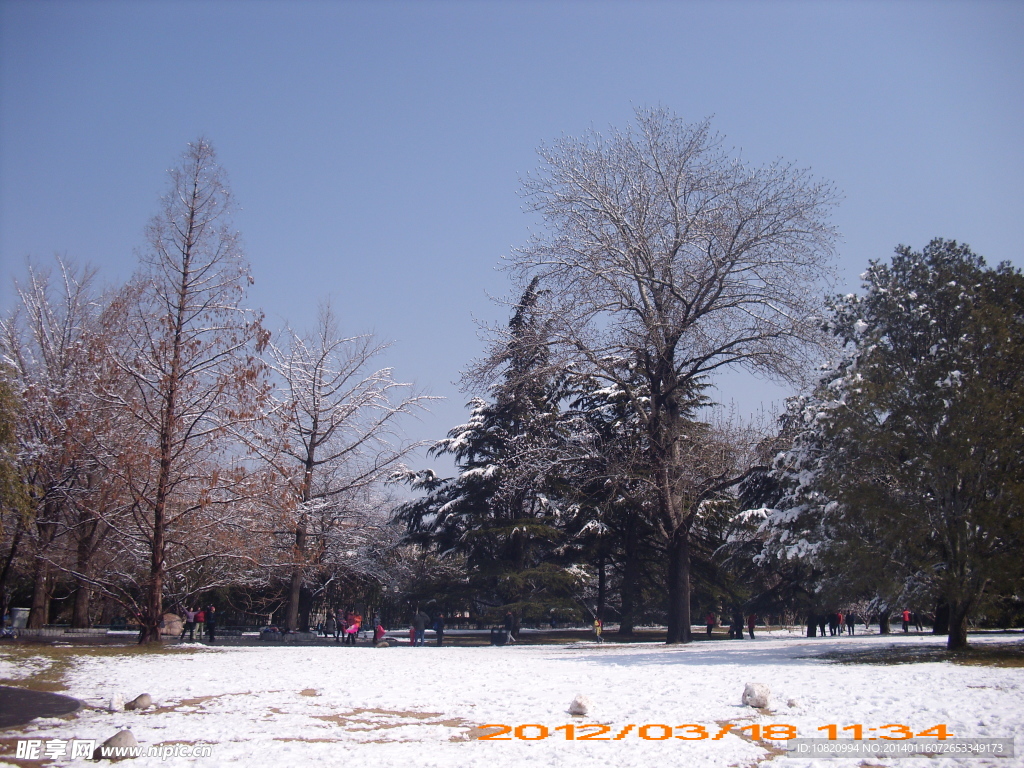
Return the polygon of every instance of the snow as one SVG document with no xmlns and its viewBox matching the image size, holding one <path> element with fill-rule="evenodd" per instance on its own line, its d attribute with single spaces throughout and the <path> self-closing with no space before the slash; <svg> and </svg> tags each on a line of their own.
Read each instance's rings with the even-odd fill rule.
<svg viewBox="0 0 1024 768">
<path fill-rule="evenodd" d="M 808 638 L 778 629 L 755 640 L 699 642 L 687 646 L 592 644 L 479 647 L 368 648 L 279 646 L 210 648 L 189 643 L 155 653 L 76 654 L 63 679 L 66 692 L 100 708 L 119 692 L 127 699 L 148 691 L 158 706 L 154 711 L 113 713 L 86 708 L 70 719 L 37 720 L 5 737 L 51 739 L 105 739 L 122 728 L 130 728 L 142 746 L 163 743 L 212 744 L 212 758 L 137 758 L 131 766 L 301 765 L 351 763 L 366 768 L 402 765 L 489 768 L 508 766 L 591 768 L 595 765 L 778 766 L 786 768 L 810 768 L 816 761 L 790 758 L 730 733 L 719 739 L 644 741 L 636 733 L 643 724 L 701 724 L 714 736 L 724 724 L 793 724 L 803 737 L 823 737 L 822 726 L 905 724 L 916 732 L 944 723 L 959 738 L 1011 738 L 1024 727 L 1024 669 L 934 662 L 893 665 L 831 663 L 817 657 L 826 652 L 882 650 L 887 647 L 938 648 L 944 639 L 929 635 Z M 1018 739 L 1016 759 L 904 759 L 897 763 L 839 759 L 834 765 L 890 764 L 905 768 L 1024 766 L 1024 742 Z M 471 737 L 470 728 L 486 724 L 542 724 L 552 734 L 544 740 L 479 741 Z M 572 741 L 554 727 L 572 723 L 610 724 L 613 735 L 632 723 L 634 727 L 622 740 Z M 746 683 L 763 683 L 771 689 L 771 706 L 764 713 L 739 704 Z M 593 706 L 585 718 L 573 718 L 566 710 L 576 695 L 588 696 Z M 0 676 L 12 677 L 12 648 L 1 648 Z M 1022 641 L 1019 635 L 971 636 L 974 643 Z M 32 663 L 46 666 L 43 652 Z"/>
</svg>

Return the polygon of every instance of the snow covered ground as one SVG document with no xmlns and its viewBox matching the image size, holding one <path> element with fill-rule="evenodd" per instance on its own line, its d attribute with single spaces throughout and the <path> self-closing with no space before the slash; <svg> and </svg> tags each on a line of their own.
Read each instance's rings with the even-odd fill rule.
<svg viewBox="0 0 1024 768">
<path fill-rule="evenodd" d="M 1024 739 L 1017 738 L 1013 759 L 931 759 L 814 761 L 789 757 L 726 727 L 791 724 L 801 737 L 825 737 L 820 727 L 862 725 L 864 729 L 903 724 L 915 733 L 943 724 L 957 737 L 1013 737 L 1024 728 L 1024 667 L 965 666 L 944 662 L 889 665 L 831 663 L 815 657 L 826 652 L 941 647 L 943 638 L 893 635 L 810 639 L 777 633 L 754 640 L 703 642 L 688 646 L 589 644 L 559 646 L 368 648 L 282 646 L 218 648 L 182 644 L 157 653 L 86 653 L 73 655 L 62 677 L 66 692 L 100 708 L 119 692 L 128 700 L 145 691 L 152 695 L 158 707 L 142 712 L 109 712 L 87 708 L 70 719 L 38 720 L 3 737 L 23 739 L 102 739 L 129 727 L 141 744 L 212 744 L 212 758 L 134 759 L 137 766 L 234 765 L 308 766 L 315 762 L 372 768 L 387 766 L 440 766 L 460 768 L 638 766 L 723 766 L 896 765 L 902 768 L 1024 765 Z M 49 663 L 43 650 L 26 664 L 27 646 L 0 647 L 0 679 L 38 674 Z M 745 683 L 762 682 L 771 688 L 770 706 L 762 712 L 739 704 Z M 508 740 L 477 740 L 474 728 L 488 723 L 511 726 Z M 576 694 L 588 696 L 593 706 L 588 716 L 575 718 L 565 711 Z M 973 644 L 1021 642 L 1019 634 L 971 637 Z M 609 725 L 606 734 L 584 724 Z M 607 740 L 580 740 L 590 734 Z"/>
</svg>

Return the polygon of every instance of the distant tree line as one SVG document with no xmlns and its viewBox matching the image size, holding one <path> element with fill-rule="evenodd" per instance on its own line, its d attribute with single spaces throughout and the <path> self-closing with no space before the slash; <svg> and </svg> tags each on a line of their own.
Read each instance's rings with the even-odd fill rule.
<svg viewBox="0 0 1024 768">
<path fill-rule="evenodd" d="M 0 596 L 30 601 L 34 626 L 60 615 L 80 627 L 123 610 L 140 623 L 142 641 L 156 639 L 164 610 L 216 596 L 237 610 L 303 630 L 331 603 L 358 603 L 399 621 L 413 605 L 483 626 L 512 614 L 515 625 L 614 621 L 623 637 L 645 624 L 666 624 L 668 643 L 690 642 L 695 617 L 757 613 L 816 625 L 822 615 L 850 609 L 887 627 L 893 612 L 928 614 L 953 649 L 965 646 L 969 621 L 1020 622 L 1024 605 L 1024 458 L 1024 276 L 1006 263 L 992 268 L 965 246 L 943 239 L 868 265 L 862 294 L 827 298 L 835 234 L 828 218 L 837 197 L 831 186 L 782 161 L 754 168 L 726 150 L 707 122 L 688 124 L 664 109 L 638 110 L 633 128 L 566 139 L 541 150 L 541 169 L 523 183 L 527 204 L 545 222 L 537 237 L 506 260 L 513 286 L 509 323 L 491 329 L 491 344 L 464 375 L 469 417 L 429 449 L 456 464 L 451 477 L 404 466 L 414 446 L 398 438 L 397 424 L 429 401 L 373 364 L 385 347 L 370 337 L 344 335 L 327 303 L 313 331 L 269 333 L 244 298 L 250 278 L 230 221 L 231 195 L 207 141 L 191 144 L 152 223 L 138 273 L 127 285 L 99 291 L 92 272 L 59 262 L 54 273 L 30 265 L 17 308 L 0 325 L 3 364 L 0 397 Z M 715 373 L 737 367 L 799 388 L 777 419 L 743 420 L 710 400 Z"/>
</svg>

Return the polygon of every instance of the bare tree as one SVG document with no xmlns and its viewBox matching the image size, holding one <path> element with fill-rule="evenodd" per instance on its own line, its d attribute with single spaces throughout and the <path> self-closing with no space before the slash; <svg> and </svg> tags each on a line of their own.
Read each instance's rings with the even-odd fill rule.
<svg viewBox="0 0 1024 768">
<path fill-rule="evenodd" d="M 547 229 L 510 257 L 509 266 L 521 286 L 540 276 L 549 313 L 553 365 L 569 366 L 625 389 L 645 429 L 657 491 L 658 523 L 668 543 L 669 643 L 688 642 L 690 621 L 690 537 L 695 517 L 708 494 L 735 480 L 720 462 L 695 459 L 694 405 L 710 374 L 736 364 L 771 375 L 797 376 L 808 363 L 808 345 L 820 338 L 822 278 L 829 274 L 835 232 L 826 219 L 837 198 L 830 185 L 814 181 L 807 172 L 780 162 L 754 169 L 724 150 L 706 121 L 688 125 L 665 109 L 637 110 L 635 127 L 604 137 L 595 132 L 540 148 L 541 169 L 523 182 L 529 208 L 543 216 Z"/>
<path fill-rule="evenodd" d="M 253 416 L 262 392 L 261 364 L 255 354 L 266 339 L 259 317 L 243 307 L 245 289 L 251 281 L 236 234 L 231 227 L 231 195 L 210 143 L 202 138 L 190 144 L 179 165 L 170 171 L 171 183 L 160 212 L 147 228 L 148 249 L 142 254 L 142 271 L 120 298 L 124 324 L 114 360 L 131 382 L 130 388 L 111 389 L 105 393 L 108 403 L 129 413 L 136 423 L 138 439 L 133 448 L 145 456 L 142 469 L 136 463 L 128 479 L 149 552 L 149 569 L 140 643 L 159 640 L 164 584 L 170 556 L 178 543 L 206 535 L 224 518 L 209 519 L 210 511 L 227 508 L 232 500 L 231 488 L 241 473 L 219 471 L 214 464 L 229 463 L 228 427 Z"/>
<path fill-rule="evenodd" d="M 389 515 L 376 508 L 381 501 L 373 492 L 416 445 L 403 439 L 398 429 L 400 420 L 424 408 L 430 397 L 412 392 L 411 385 L 396 381 L 390 368 L 374 369 L 375 361 L 388 346 L 367 335 L 345 337 L 329 305 L 322 305 L 314 334 L 302 336 L 288 330 L 281 345 L 271 344 L 270 366 L 282 383 L 270 416 L 268 433 L 259 435 L 251 443 L 279 480 L 281 511 L 291 538 L 287 560 L 291 568 L 286 624 L 292 631 L 309 622 L 306 616 L 300 617 L 300 597 L 307 569 L 343 552 L 342 559 L 354 560 L 358 551 L 374 539 L 373 531 L 386 526 Z"/>
<path fill-rule="evenodd" d="M 96 546 L 84 534 L 91 516 L 86 499 L 93 495 L 89 479 L 98 467 L 88 446 L 98 369 L 96 350 L 101 341 L 100 324 L 101 304 L 93 287 L 95 270 L 74 265 L 58 257 L 55 272 L 29 263 L 26 281 L 16 284 L 19 300 L 16 310 L 0 321 L 0 347 L 20 396 L 21 406 L 17 429 L 20 472 L 31 502 L 32 524 L 17 526 L 6 561 L 13 562 L 25 533 L 34 550 L 34 584 L 29 627 L 38 628 L 47 622 L 52 585 L 59 569 L 73 571 L 76 565 L 65 563 L 64 540 L 73 542 L 68 548 L 77 551 L 71 559 L 87 570 Z M 87 606 L 88 586 L 78 579 L 78 601 Z M 74 617 L 75 626 L 87 624 L 80 611 Z"/>
</svg>

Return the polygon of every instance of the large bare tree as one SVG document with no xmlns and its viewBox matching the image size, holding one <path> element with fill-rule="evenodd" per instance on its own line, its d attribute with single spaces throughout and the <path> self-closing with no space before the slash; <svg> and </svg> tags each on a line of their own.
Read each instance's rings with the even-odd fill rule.
<svg viewBox="0 0 1024 768">
<path fill-rule="evenodd" d="M 521 287 L 539 276 L 550 318 L 553 364 L 570 366 L 623 388 L 646 430 L 649 458 L 657 488 L 657 522 L 668 544 L 669 644 L 690 640 L 690 530 L 703 502 L 734 480 L 718 461 L 696 461 L 695 401 L 712 373 L 737 365 L 782 377 L 796 375 L 808 364 L 808 345 L 820 339 L 822 279 L 829 274 L 835 233 L 827 218 L 838 197 L 829 184 L 815 181 L 808 172 L 780 162 L 754 168 L 726 150 L 706 121 L 689 125 L 665 109 L 640 109 L 633 127 L 604 136 L 593 131 L 580 138 L 566 138 L 540 149 L 541 169 L 523 182 L 528 207 L 542 216 L 546 226 L 527 246 L 512 253 L 509 264 Z"/>
<path fill-rule="evenodd" d="M 230 426 L 253 416 L 263 390 L 257 350 L 266 340 L 259 316 L 244 307 L 244 293 L 251 280 L 231 218 L 231 194 L 210 142 L 201 138 L 189 145 L 179 165 L 170 171 L 171 185 L 147 231 L 148 246 L 142 255 L 141 272 L 121 297 L 124 325 L 114 357 L 131 385 L 106 392 L 107 402 L 130 413 L 137 425 L 138 442 L 130 448 L 146 454 L 142 469 L 134 462 L 129 478 L 139 522 L 150 554 L 140 642 L 158 641 L 166 576 L 173 553 L 188 553 L 190 540 L 213 537 L 218 520 L 210 511 L 229 507 L 237 474 L 218 470 L 217 463 L 230 460 L 226 439 Z"/>
</svg>

